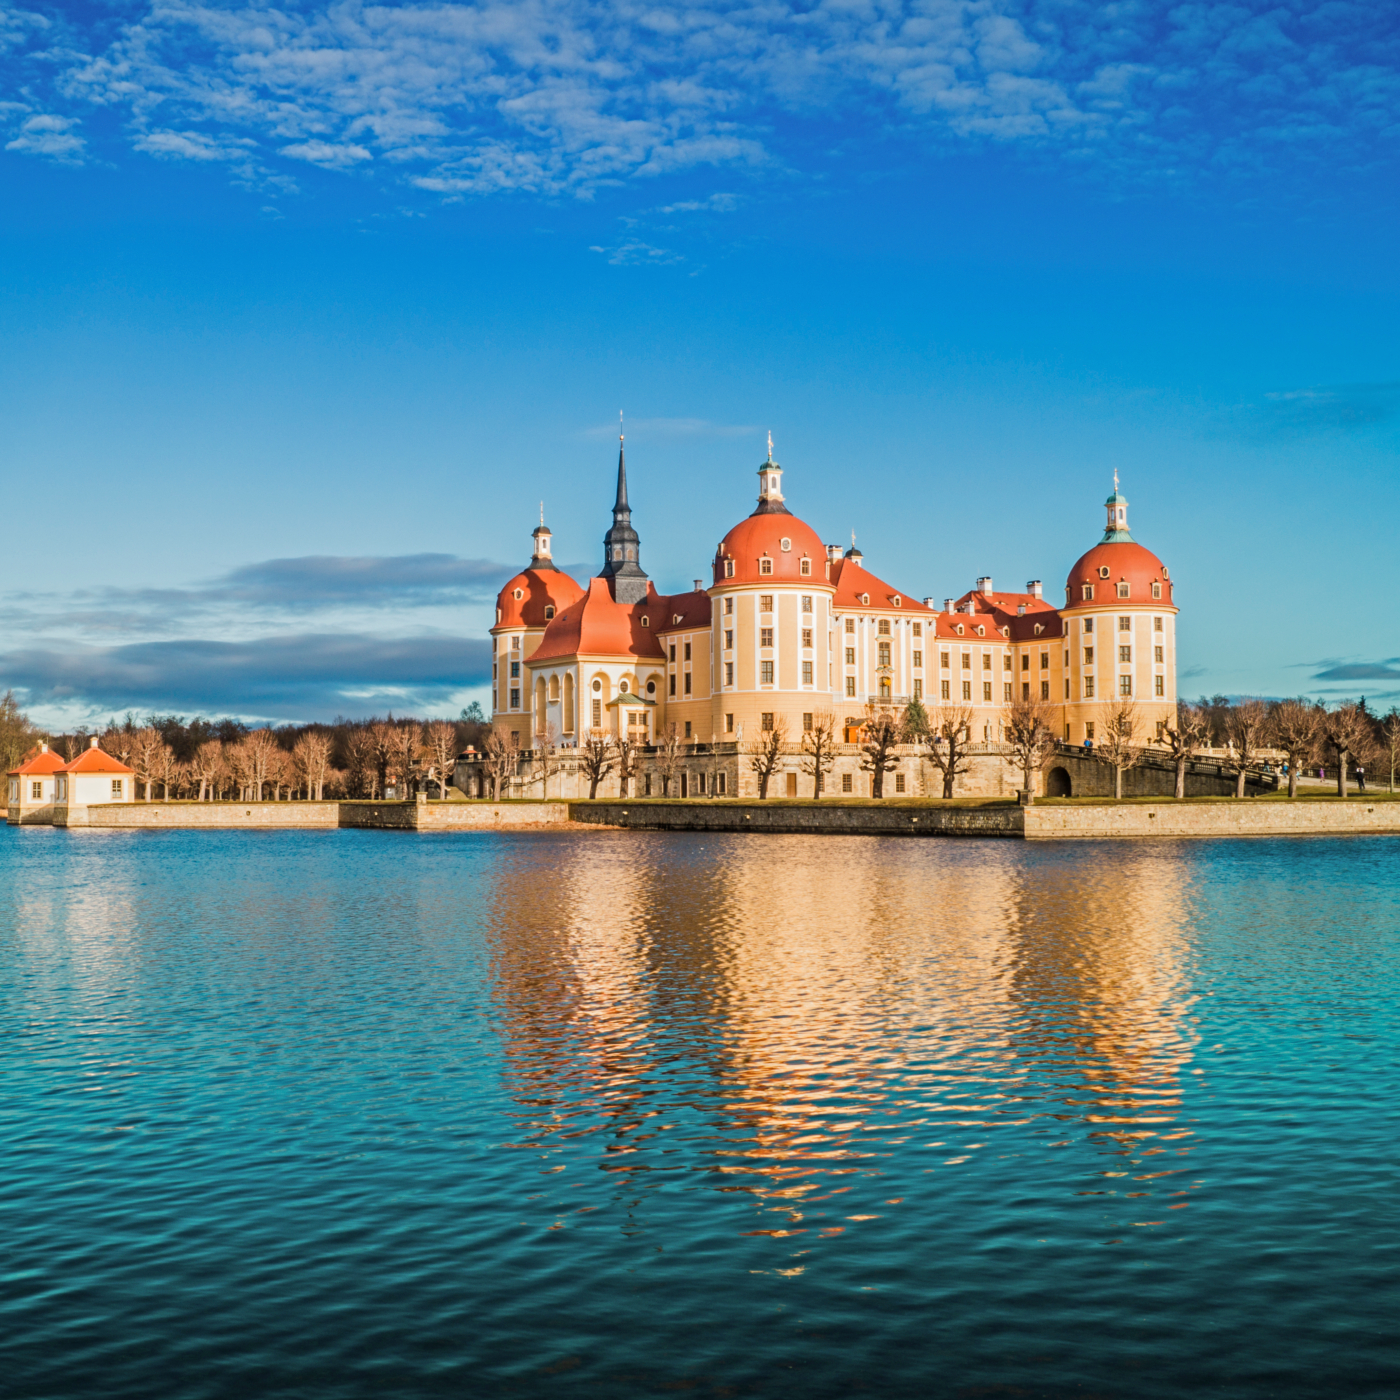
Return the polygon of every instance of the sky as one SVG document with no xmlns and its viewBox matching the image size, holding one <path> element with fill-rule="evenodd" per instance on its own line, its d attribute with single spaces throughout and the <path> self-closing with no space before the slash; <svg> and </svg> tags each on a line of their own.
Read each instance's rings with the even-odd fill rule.
<svg viewBox="0 0 1400 1400">
<path fill-rule="evenodd" d="M 869 568 L 911 596 L 955 597 L 989 574 L 1000 588 L 1042 578 L 1049 598 L 1103 529 L 1102 503 L 1119 471 L 1135 537 L 1167 562 L 1177 587 L 1180 692 L 1400 699 L 1400 626 L 1393 619 L 1400 509 L 1400 8 L 1346 3 L 1086 4 L 1071 0 L 924 0 L 920 3 L 187 3 L 0 3 L 0 469 L 7 525 L 0 577 L 0 685 L 53 728 L 151 712 L 287 721 L 376 713 L 452 714 L 487 695 L 492 598 L 526 561 L 542 501 L 559 560 L 583 577 L 599 568 L 614 486 L 618 411 L 625 412 L 630 493 L 645 567 L 663 593 L 690 587 L 727 529 L 752 510 L 770 429 L 789 505 L 832 543 L 857 539 Z"/>
</svg>

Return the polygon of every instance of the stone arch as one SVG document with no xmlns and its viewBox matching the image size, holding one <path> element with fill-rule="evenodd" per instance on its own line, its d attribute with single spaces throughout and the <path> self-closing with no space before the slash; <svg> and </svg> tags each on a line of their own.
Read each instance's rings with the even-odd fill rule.
<svg viewBox="0 0 1400 1400">
<path fill-rule="evenodd" d="M 557 674 L 552 674 L 549 679 L 549 703 L 558 703 L 560 696 L 560 682 Z"/>
<path fill-rule="evenodd" d="M 1051 769 L 1046 776 L 1045 793 L 1047 797 L 1068 797 L 1072 795 L 1072 783 L 1068 771 L 1063 767 L 1058 766 Z"/>
</svg>

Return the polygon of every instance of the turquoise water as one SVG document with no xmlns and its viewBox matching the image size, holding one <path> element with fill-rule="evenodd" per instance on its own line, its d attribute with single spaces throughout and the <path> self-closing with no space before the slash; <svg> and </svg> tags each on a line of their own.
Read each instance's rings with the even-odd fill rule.
<svg viewBox="0 0 1400 1400">
<path fill-rule="evenodd" d="M 141 833 L 5 829 L 0 842 L 0 1392 L 19 1397 L 547 1396 L 1392 1396 L 1400 1390 L 1397 1176 L 1400 841 L 1386 839 L 1096 844 L 615 834 Z"/>
</svg>

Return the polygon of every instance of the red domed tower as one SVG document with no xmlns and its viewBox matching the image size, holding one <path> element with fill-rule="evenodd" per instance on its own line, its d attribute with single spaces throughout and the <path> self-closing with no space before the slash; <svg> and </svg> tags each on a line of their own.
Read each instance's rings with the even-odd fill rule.
<svg viewBox="0 0 1400 1400">
<path fill-rule="evenodd" d="M 1069 664 L 1066 671 L 1066 738 L 1072 741 L 1098 738 L 1103 719 L 1114 708 L 1130 701 L 1136 707 L 1140 743 L 1157 737 L 1163 724 L 1174 722 L 1176 707 L 1175 607 L 1169 571 L 1157 556 L 1134 540 L 1128 528 L 1128 500 L 1120 491 L 1116 471 L 1113 492 L 1106 501 L 1107 527 L 1101 541 L 1081 557 L 1069 571 L 1063 617 Z"/>
<path fill-rule="evenodd" d="M 544 523 L 542 506 L 540 523 L 533 532 L 534 551 L 528 567 L 505 583 L 496 600 L 496 621 L 490 632 L 493 638 L 492 703 L 493 719 L 508 723 L 522 748 L 529 748 L 532 734 L 532 699 L 523 662 L 537 648 L 548 625 L 558 613 L 583 596 L 584 591 L 573 578 L 559 570 L 552 559 L 552 534 Z"/>
</svg>

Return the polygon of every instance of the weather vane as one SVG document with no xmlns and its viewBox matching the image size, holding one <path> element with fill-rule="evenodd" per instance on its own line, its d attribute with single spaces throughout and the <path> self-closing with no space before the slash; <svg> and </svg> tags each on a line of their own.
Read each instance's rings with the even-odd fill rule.
<svg viewBox="0 0 1400 1400">
<path fill-rule="evenodd" d="M 773 458 L 773 443 L 771 429 L 767 433 L 768 449 L 768 462 L 772 464 Z"/>
<path fill-rule="evenodd" d="M 625 440 L 623 429 L 623 411 L 619 410 L 619 440 L 621 441 Z"/>
</svg>

